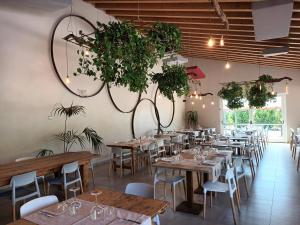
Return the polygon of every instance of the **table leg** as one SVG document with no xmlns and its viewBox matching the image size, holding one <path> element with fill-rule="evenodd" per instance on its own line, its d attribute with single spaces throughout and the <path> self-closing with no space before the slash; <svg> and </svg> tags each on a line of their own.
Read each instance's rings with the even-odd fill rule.
<svg viewBox="0 0 300 225">
<path fill-rule="evenodd" d="M 89 190 L 89 163 L 86 163 L 82 165 L 81 168 L 81 173 L 83 188 L 83 192 L 88 192 Z"/>
<path fill-rule="evenodd" d="M 135 153 L 138 154 L 136 153 L 138 152 L 133 149 L 131 149 L 132 164 L 133 168 L 133 175 L 136 171 L 136 158 L 137 160 Z"/>
<path fill-rule="evenodd" d="M 181 203 L 181 204 L 177 206 L 176 210 L 179 211 L 187 213 L 189 213 L 197 215 L 202 211 L 203 207 L 203 205 L 195 203 L 194 204 L 193 197 L 193 176 L 192 171 L 186 171 L 187 190 L 187 200 Z"/>
</svg>

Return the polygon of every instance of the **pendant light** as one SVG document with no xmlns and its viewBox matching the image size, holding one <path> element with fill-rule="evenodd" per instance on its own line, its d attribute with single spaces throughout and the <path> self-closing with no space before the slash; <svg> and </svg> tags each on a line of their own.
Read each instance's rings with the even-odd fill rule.
<svg viewBox="0 0 300 225">
<path fill-rule="evenodd" d="M 288 94 L 288 82 L 286 82 L 285 89 L 285 93 Z"/>
<path fill-rule="evenodd" d="M 231 67 L 231 66 L 228 59 L 228 53 L 226 49 L 226 60 L 225 69 L 230 69 Z"/>
<path fill-rule="evenodd" d="M 213 47 L 215 42 L 212 36 L 210 36 L 208 41 L 207 44 L 209 48 L 212 48 Z"/>
<path fill-rule="evenodd" d="M 222 34 L 220 41 L 220 46 L 223 47 L 225 45 L 223 36 Z"/>
</svg>

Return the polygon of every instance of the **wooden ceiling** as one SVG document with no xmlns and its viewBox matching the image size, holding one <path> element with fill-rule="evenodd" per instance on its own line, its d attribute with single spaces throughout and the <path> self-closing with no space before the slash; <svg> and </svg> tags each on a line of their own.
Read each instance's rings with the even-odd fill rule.
<svg viewBox="0 0 300 225">
<path fill-rule="evenodd" d="M 182 31 L 182 49 L 181 54 L 187 57 L 193 57 L 226 61 L 228 53 L 228 61 L 237 62 L 266 65 L 279 67 L 300 69 L 300 0 L 295 0 L 290 30 L 289 37 L 264 41 L 255 42 L 251 4 L 252 0 L 218 0 L 229 21 L 229 30 L 227 31 L 221 20 L 216 14 L 209 0 L 84 0 L 94 5 L 98 8 L 104 10 L 108 14 L 113 16 L 120 20 L 126 20 L 133 21 L 137 27 L 147 28 L 157 21 L 175 24 Z M 280 47 L 288 45 L 290 49 L 288 54 L 266 58 L 262 57 L 262 50 L 268 47 Z M 216 44 L 212 49 L 207 46 L 207 42 L 210 35 L 214 37 Z M 225 42 L 225 47 L 219 47 L 218 42 L 223 34 Z M 139 14 L 140 21 L 137 20 Z"/>
</svg>

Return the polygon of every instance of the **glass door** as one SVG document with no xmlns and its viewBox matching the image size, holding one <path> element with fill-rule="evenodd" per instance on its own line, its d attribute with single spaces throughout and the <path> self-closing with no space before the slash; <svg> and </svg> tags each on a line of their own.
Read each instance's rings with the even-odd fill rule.
<svg viewBox="0 0 300 225">
<path fill-rule="evenodd" d="M 285 114 L 286 109 L 285 106 L 285 94 L 278 94 L 275 98 L 267 103 L 265 107 L 259 109 L 255 109 L 249 108 L 246 101 L 244 108 L 239 109 L 235 110 L 231 110 L 226 107 L 226 101 L 222 100 L 221 111 L 221 116 L 222 118 L 221 123 L 224 134 L 231 134 L 231 130 L 240 129 L 238 130 L 243 130 L 259 128 L 266 130 L 268 135 L 269 141 L 276 142 L 285 142 L 287 139 L 287 132 Z"/>
</svg>

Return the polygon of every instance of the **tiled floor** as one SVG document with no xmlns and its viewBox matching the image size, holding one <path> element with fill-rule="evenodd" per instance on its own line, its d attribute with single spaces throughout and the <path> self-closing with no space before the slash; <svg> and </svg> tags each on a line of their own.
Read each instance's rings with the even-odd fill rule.
<svg viewBox="0 0 300 225">
<path fill-rule="evenodd" d="M 241 181 L 242 194 L 241 207 L 241 211 L 239 215 L 239 223 L 242 225 L 300 225 L 300 175 L 296 171 L 296 162 L 291 159 L 291 155 L 287 144 L 269 144 L 268 149 L 265 153 L 263 159 L 259 165 L 254 183 L 252 183 L 249 175 L 250 193 L 250 197 L 247 199 L 243 184 Z M 192 225 L 197 225 L 201 224 L 208 225 L 229 225 L 233 224 L 233 219 L 228 196 L 224 194 L 219 194 L 214 200 L 214 204 L 212 208 L 208 208 L 206 220 L 202 220 L 202 215 L 197 216 L 178 212 L 175 213 L 170 209 L 160 217 L 162 225 L 183 225 L 187 224 Z M 152 179 L 146 171 L 140 171 L 134 176 L 128 175 L 121 178 L 117 176 L 107 177 L 108 165 L 99 165 L 96 169 L 96 186 L 107 187 L 114 190 L 123 191 L 127 183 L 132 182 L 146 182 L 151 183 Z M 0 214 L 0 224 L 4 224 L 10 220 L 11 214 L 10 202 L 4 198 L 0 198 L 0 203 L 1 207 Z M 177 191 L 177 201 L 178 203 L 183 199 L 182 188 Z M 202 202 L 202 197 L 198 195 L 195 196 L 196 201 Z M 162 195 L 162 190 L 158 189 L 160 196 Z M 167 192 L 170 194 L 170 190 Z"/>
</svg>

